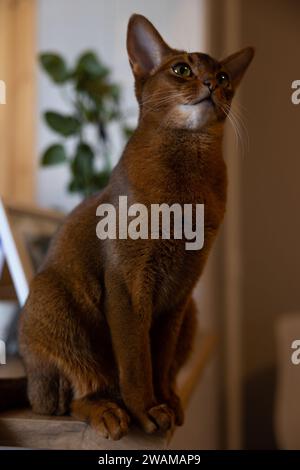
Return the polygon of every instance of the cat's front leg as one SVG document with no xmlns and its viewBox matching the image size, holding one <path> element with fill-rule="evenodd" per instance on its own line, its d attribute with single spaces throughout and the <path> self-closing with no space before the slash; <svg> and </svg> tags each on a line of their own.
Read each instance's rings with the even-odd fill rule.
<svg viewBox="0 0 300 470">
<path fill-rule="evenodd" d="M 151 334 L 153 373 L 153 380 L 156 395 L 160 401 L 166 402 L 173 411 L 175 416 L 175 424 L 179 425 L 183 424 L 184 416 L 180 398 L 177 395 L 175 391 L 175 382 L 176 374 L 172 374 L 172 369 L 176 360 L 176 349 L 183 319 L 184 313 L 184 309 L 180 308 L 177 311 L 163 314 L 156 321 L 152 329 Z"/>
<path fill-rule="evenodd" d="M 152 356 L 154 385 L 156 396 L 162 401 L 166 403 L 174 411 L 176 425 L 182 425 L 184 420 L 184 413 L 180 399 L 176 392 L 176 378 L 179 370 L 186 361 L 192 349 L 192 344 L 197 326 L 196 317 L 196 305 L 191 297 L 182 307 L 178 307 L 175 311 L 166 313 L 160 316 L 155 323 L 153 327 L 151 336 L 152 348 Z"/>
<path fill-rule="evenodd" d="M 151 312 L 148 307 L 149 303 L 145 301 L 139 308 L 129 298 L 127 290 L 119 282 L 113 283 L 111 276 L 106 284 L 108 292 L 106 310 L 107 319 L 109 323 L 113 346 L 118 367 L 120 390 L 123 401 L 129 411 L 147 433 L 152 433 L 158 431 L 166 431 L 174 426 L 174 414 L 167 404 L 158 402 L 155 397 L 153 385 L 152 366 L 150 339 Z"/>
</svg>

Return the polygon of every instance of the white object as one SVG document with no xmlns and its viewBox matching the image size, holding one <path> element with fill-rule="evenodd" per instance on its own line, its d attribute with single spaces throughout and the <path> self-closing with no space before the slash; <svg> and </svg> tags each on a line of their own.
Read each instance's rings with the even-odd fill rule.
<svg viewBox="0 0 300 470">
<path fill-rule="evenodd" d="M 20 306 L 23 306 L 27 298 L 29 291 L 29 287 L 19 254 L 16 245 L 10 226 L 1 198 L 0 199 L 0 235 L 1 239 L 2 247 L 16 291 Z"/>
<path fill-rule="evenodd" d="M 6 341 L 8 338 L 10 327 L 18 309 L 18 305 L 17 302 L 13 301 L 6 301 L 0 300 L 0 339 Z"/>
<path fill-rule="evenodd" d="M 276 327 L 276 334 L 278 366 L 278 375 L 276 395 L 275 414 L 275 432 L 277 440 L 277 444 L 280 449 L 300 449 L 300 350 L 300 312 L 283 315 L 278 321 Z"/>
<path fill-rule="evenodd" d="M 4 252 L 1 240 L 1 237 L 0 240 L 0 277 L 3 271 L 5 260 Z"/>
</svg>

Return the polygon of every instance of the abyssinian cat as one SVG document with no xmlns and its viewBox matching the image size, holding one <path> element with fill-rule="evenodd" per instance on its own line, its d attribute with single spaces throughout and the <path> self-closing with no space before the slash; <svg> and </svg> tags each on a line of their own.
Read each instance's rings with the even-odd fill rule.
<svg viewBox="0 0 300 470">
<path fill-rule="evenodd" d="M 130 64 L 134 75 L 136 95 L 140 110 L 138 125 L 104 191 L 85 200 L 69 215 L 53 241 L 45 262 L 32 282 L 29 296 L 21 316 L 19 340 L 28 378 L 28 397 L 34 411 L 47 414 L 62 414 L 70 411 L 76 417 L 87 421 L 105 437 L 119 439 L 128 432 L 131 417 L 148 433 L 165 430 L 183 423 L 183 410 L 175 389 L 176 375 L 191 351 L 196 322 L 192 291 L 201 273 L 224 214 L 226 198 L 226 169 L 221 150 L 224 123 L 235 91 L 254 54 L 253 48 L 246 48 L 220 62 L 203 53 L 190 53 L 170 48 L 150 22 L 142 15 L 132 15 L 128 27 L 127 46 Z M 113 239 L 99 240 L 96 235 L 97 218 L 96 211 L 99 204 L 110 203 L 117 207 L 120 194 L 128 197 L 128 204 L 141 203 L 148 207 L 152 204 L 205 204 L 205 240 L 202 250 L 187 251 L 183 239 Z"/>
</svg>

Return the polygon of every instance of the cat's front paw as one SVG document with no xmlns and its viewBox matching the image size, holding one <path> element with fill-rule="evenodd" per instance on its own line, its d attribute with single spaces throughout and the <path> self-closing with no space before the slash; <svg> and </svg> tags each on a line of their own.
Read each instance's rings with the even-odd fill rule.
<svg viewBox="0 0 300 470">
<path fill-rule="evenodd" d="M 172 410 L 168 405 L 164 404 L 160 404 L 152 407 L 145 412 L 140 414 L 137 417 L 142 427 L 146 433 L 151 434 L 160 431 L 165 432 L 174 427 L 175 418 L 174 414 Z"/>
<path fill-rule="evenodd" d="M 91 418 L 91 424 L 103 438 L 115 440 L 119 440 L 128 433 L 129 429 L 129 423 L 130 421 L 129 416 L 125 410 L 117 405 L 116 403 L 104 400 L 100 402 L 95 404 Z"/>
</svg>

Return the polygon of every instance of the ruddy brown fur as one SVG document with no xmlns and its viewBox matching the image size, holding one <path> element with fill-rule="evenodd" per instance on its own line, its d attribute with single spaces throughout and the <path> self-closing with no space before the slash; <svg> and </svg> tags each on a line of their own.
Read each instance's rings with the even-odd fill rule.
<svg viewBox="0 0 300 470">
<path fill-rule="evenodd" d="M 175 389 L 176 374 L 190 353 L 196 325 L 196 312 L 191 293 L 201 273 L 225 212 L 226 194 L 226 169 L 221 152 L 224 121 L 236 87 L 253 56 L 253 50 L 249 47 L 220 63 L 205 54 L 180 51 L 169 48 L 147 18 L 134 14 L 129 23 L 127 47 L 131 66 L 135 77 L 136 93 L 140 108 L 139 123 L 104 191 L 84 201 L 67 218 L 52 244 L 46 260 L 30 286 L 30 294 L 22 313 L 20 327 L 20 348 L 28 373 L 28 394 L 33 410 L 39 413 L 59 414 L 71 411 L 74 416 L 90 422 L 103 436 L 118 439 L 127 433 L 130 418 L 136 420 L 146 432 L 164 431 L 183 422 L 183 410 Z M 154 203 L 205 204 L 205 242 L 202 250 L 186 251 L 185 240 L 131 240 L 99 240 L 96 235 L 96 208 L 103 203 L 118 205 L 118 195 L 127 195 L 129 204 L 142 203 L 148 208 Z M 172 67 L 177 63 L 187 63 L 193 74 L 188 77 L 177 76 Z M 226 71 L 230 83 L 221 85 L 217 78 L 218 71 Z"/>
</svg>

